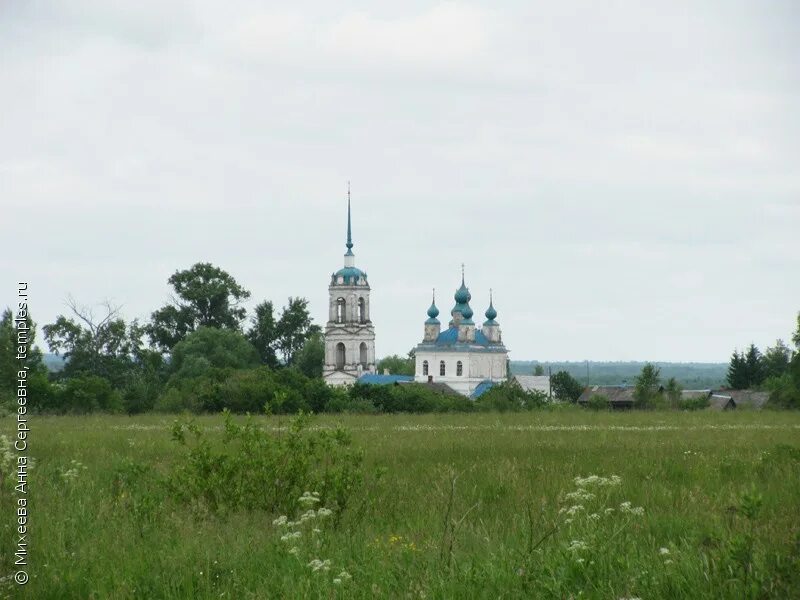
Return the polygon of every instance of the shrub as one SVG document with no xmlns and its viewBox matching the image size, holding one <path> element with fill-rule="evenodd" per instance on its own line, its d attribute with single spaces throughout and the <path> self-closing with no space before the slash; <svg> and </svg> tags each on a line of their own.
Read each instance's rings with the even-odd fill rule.
<svg viewBox="0 0 800 600">
<path fill-rule="evenodd" d="M 249 417 L 242 426 L 234 423 L 230 412 L 226 410 L 222 446 L 212 444 L 196 424 L 176 421 L 172 428 L 172 438 L 187 449 L 168 484 L 171 493 L 179 500 L 194 506 L 202 511 L 221 512 L 241 509 L 289 512 L 296 505 L 297 499 L 305 490 L 318 490 L 323 504 L 341 512 L 363 482 L 362 453 L 352 447 L 350 433 L 343 429 L 310 431 L 307 427 L 310 418 L 302 413 L 292 420 L 288 433 L 275 434 L 261 428 Z"/>
<path fill-rule="evenodd" d="M 586 405 L 588 409 L 597 411 L 602 410 L 609 410 L 611 407 L 609 398 L 603 394 L 593 394 L 589 399 Z"/>
<path fill-rule="evenodd" d="M 515 411 L 528 410 L 545 407 L 548 403 L 548 399 L 545 393 L 534 390 L 530 391 L 523 390 L 519 385 L 509 382 L 506 382 L 493 386 L 475 401 L 475 410 Z"/>
<path fill-rule="evenodd" d="M 696 396 L 698 397 L 682 399 L 678 401 L 678 408 L 681 410 L 701 410 L 709 407 L 710 401 L 708 396 Z"/>
<path fill-rule="evenodd" d="M 78 376 L 68 380 L 58 394 L 58 402 L 59 412 L 67 412 L 81 414 L 97 411 L 120 412 L 123 407 L 121 398 L 119 393 L 113 389 L 109 381 L 99 376 Z"/>
</svg>

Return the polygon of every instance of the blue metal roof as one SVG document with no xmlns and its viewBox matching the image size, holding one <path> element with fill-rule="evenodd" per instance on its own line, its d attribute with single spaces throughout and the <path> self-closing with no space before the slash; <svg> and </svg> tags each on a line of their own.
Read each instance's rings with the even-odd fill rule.
<svg viewBox="0 0 800 600">
<path fill-rule="evenodd" d="M 488 380 L 484 380 L 476 387 L 470 396 L 471 399 L 476 399 L 479 397 L 495 385 L 495 382 Z"/>
<path fill-rule="evenodd" d="M 454 326 L 442 331 L 437 338 L 435 342 L 435 346 L 448 346 L 458 344 L 458 327 Z M 485 346 L 489 346 L 490 342 L 487 337 L 483 334 L 481 330 L 476 329 L 475 334 L 475 341 L 469 343 L 471 344 Z"/>
<path fill-rule="evenodd" d="M 365 373 L 357 381 L 359 383 L 373 385 L 381 385 L 406 382 L 414 382 L 414 376 L 400 375 L 388 375 L 369 373 Z"/>
<path fill-rule="evenodd" d="M 336 272 L 333 277 L 337 279 L 340 275 L 344 278 L 344 283 L 346 284 L 352 281 L 354 283 L 360 277 L 367 278 L 366 273 L 355 267 L 344 267 Z"/>
</svg>

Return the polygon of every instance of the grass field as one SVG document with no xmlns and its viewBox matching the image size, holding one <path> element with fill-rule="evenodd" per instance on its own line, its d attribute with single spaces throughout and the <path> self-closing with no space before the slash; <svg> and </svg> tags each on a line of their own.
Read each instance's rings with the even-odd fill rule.
<svg viewBox="0 0 800 600">
<path fill-rule="evenodd" d="M 163 485 L 184 450 L 170 438 L 171 416 L 42 417 L 31 419 L 31 454 L 37 460 L 30 477 L 30 582 L 22 589 L 6 578 L 1 591 L 7 596 L 43 599 L 90 598 L 643 598 L 800 598 L 800 414 L 771 412 L 698 413 L 595 413 L 566 410 L 513 414 L 316 417 L 311 426 L 342 424 L 353 431 L 355 445 L 364 450 L 365 483 L 340 519 L 320 516 L 293 527 L 272 524 L 280 515 L 253 511 L 203 515 L 172 498 Z M 7 485 L 2 492 L 2 576 L 13 575 L 16 510 Z M 119 490 L 117 472 L 132 462 L 140 466 L 146 485 Z M 215 436 L 222 436 L 222 417 L 199 417 L 196 422 Z M 287 418 L 259 417 L 258 422 L 279 436 Z M 15 422 L 6 417 L 1 432 L 11 437 Z"/>
</svg>

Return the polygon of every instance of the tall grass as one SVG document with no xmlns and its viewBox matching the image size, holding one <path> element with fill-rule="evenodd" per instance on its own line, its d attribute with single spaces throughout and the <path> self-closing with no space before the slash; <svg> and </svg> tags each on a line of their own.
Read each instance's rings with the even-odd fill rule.
<svg viewBox="0 0 800 600">
<path fill-rule="evenodd" d="M 30 476 L 30 581 L 23 589 L 6 580 L 2 589 L 8 597 L 46 598 L 579 598 L 800 598 L 800 414 L 772 412 L 616 413 L 571 410 L 533 413 L 318 417 L 314 427 L 346 426 L 365 456 L 365 483 L 338 519 L 329 519 L 302 552 L 290 553 L 285 540 L 286 527 L 274 524 L 281 515 L 254 510 L 205 515 L 174 499 L 164 484 L 182 457 L 180 446 L 169 439 L 173 416 L 44 417 L 31 420 L 31 449 L 37 463 Z M 3 490 L 0 505 L 1 547 L 0 576 L 12 575 L 15 513 L 8 490 Z M 208 435 L 222 442 L 223 418 L 210 416 L 195 420 Z M 286 435 L 287 417 L 258 417 L 258 423 L 276 435 Z M 14 423 L 6 419 L 0 433 L 11 434 Z M 620 480 L 604 486 L 590 475 Z M 321 566 L 328 559 L 336 573 Z M 352 579 L 335 576 L 344 570 Z"/>
</svg>

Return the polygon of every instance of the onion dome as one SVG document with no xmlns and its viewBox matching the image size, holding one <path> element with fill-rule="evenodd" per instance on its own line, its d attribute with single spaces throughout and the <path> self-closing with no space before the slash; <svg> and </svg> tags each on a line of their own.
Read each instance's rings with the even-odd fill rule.
<svg viewBox="0 0 800 600">
<path fill-rule="evenodd" d="M 437 318 L 439 314 L 439 310 L 435 304 L 435 289 L 431 305 L 427 311 L 428 319 L 425 324 L 440 324 Z"/>
<path fill-rule="evenodd" d="M 492 294 L 490 289 L 490 304 L 488 308 L 485 313 L 487 320 L 483 325 L 496 325 L 495 319 L 497 315 L 497 310 L 493 307 Z"/>
<path fill-rule="evenodd" d="M 470 319 L 474 315 L 473 311 L 469 305 L 465 305 L 467 306 L 462 310 L 462 315 L 466 320 Z"/>
</svg>

